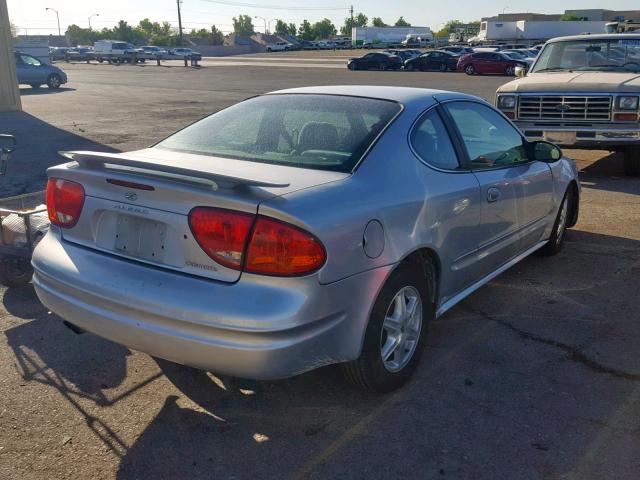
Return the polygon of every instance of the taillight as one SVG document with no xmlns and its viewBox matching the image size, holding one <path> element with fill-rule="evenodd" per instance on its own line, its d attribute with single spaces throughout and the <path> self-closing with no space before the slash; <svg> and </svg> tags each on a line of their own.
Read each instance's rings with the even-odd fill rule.
<svg viewBox="0 0 640 480">
<path fill-rule="evenodd" d="M 240 271 L 242 264 L 242 259 L 248 235 L 255 215 L 247 213 L 208 207 L 195 207 L 189 214 L 189 226 L 197 242 L 207 255 L 219 264 Z"/>
<path fill-rule="evenodd" d="M 258 217 L 248 246 L 245 264 L 245 271 L 253 273 L 281 276 L 293 276 L 311 273 L 323 266 L 326 260 L 326 252 L 319 240 L 311 234 L 292 225 L 265 217 Z"/>
<path fill-rule="evenodd" d="M 319 240 L 311 234 L 295 226 L 270 218 L 247 213 L 208 207 L 196 207 L 189 213 L 189 225 L 195 239 L 208 256 L 221 265 L 237 270 L 242 270 L 252 273 L 279 276 L 297 276 L 311 273 L 323 266 L 326 260 L 326 252 Z"/>
<path fill-rule="evenodd" d="M 46 196 L 46 201 L 49 219 L 52 224 L 65 228 L 70 228 L 76 225 L 82 210 L 85 198 L 85 192 L 82 184 L 67 180 L 55 178 L 49 178 L 47 185 Z"/>
</svg>

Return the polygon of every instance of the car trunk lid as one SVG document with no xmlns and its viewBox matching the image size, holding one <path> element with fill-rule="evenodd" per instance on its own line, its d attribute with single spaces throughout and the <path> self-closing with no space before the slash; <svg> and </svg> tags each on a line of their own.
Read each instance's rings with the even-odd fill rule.
<svg viewBox="0 0 640 480">
<path fill-rule="evenodd" d="M 62 155 L 74 162 L 48 169 L 49 177 L 68 179 L 82 184 L 85 190 L 85 202 L 77 224 L 73 228 L 61 230 L 65 240 L 107 253 L 159 267 L 227 282 L 238 281 L 240 272 L 217 263 L 204 252 L 190 231 L 188 214 L 196 206 L 206 206 L 256 214 L 260 203 L 268 199 L 302 189 L 345 178 L 349 174 L 281 166 L 183 153 L 159 149 L 148 149 L 124 154 L 93 152 L 66 152 Z"/>
</svg>

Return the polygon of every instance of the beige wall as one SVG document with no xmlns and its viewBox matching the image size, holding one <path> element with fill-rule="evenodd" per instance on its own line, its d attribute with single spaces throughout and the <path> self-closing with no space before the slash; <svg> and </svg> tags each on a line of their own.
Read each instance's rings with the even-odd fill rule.
<svg viewBox="0 0 640 480">
<path fill-rule="evenodd" d="M 13 48 L 6 0 L 0 0 L 0 111 L 4 111 L 21 110 L 21 102 L 16 78 L 15 61 L 13 53 Z"/>
</svg>

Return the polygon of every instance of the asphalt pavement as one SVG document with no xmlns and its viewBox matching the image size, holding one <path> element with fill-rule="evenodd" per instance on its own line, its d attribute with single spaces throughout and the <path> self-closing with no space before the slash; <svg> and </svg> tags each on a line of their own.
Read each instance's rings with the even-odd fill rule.
<svg viewBox="0 0 640 480">
<path fill-rule="evenodd" d="M 640 475 L 640 311 L 637 301 L 637 282 L 640 277 L 640 180 L 623 177 L 620 157 L 604 152 L 567 152 L 578 160 L 583 188 L 580 222 L 568 234 L 564 250 L 554 258 L 531 256 L 484 287 L 431 325 L 428 345 L 416 375 L 406 387 L 385 397 L 352 390 L 333 366 L 278 382 L 254 382 L 218 376 L 162 361 L 87 334 L 75 335 L 39 303 L 31 286 L 0 292 L 0 479 L 95 479 L 303 478 L 608 479 L 637 479 Z M 0 179 L 0 189 L 4 194 L 37 190 L 44 186 L 46 166 L 62 162 L 55 150 L 86 148 L 129 150 L 147 146 L 203 116 L 248 97 L 268 91 L 297 86 L 340 84 L 403 85 L 464 91 L 490 100 L 505 77 L 470 77 L 459 73 L 349 72 L 343 63 L 349 52 L 312 52 L 205 59 L 200 70 L 173 65 L 154 66 L 62 64 L 71 81 L 60 92 L 21 90 L 25 114 L 0 115 L 0 130 L 18 132 L 21 152 L 9 168 L 19 172 L 19 179 Z"/>
</svg>

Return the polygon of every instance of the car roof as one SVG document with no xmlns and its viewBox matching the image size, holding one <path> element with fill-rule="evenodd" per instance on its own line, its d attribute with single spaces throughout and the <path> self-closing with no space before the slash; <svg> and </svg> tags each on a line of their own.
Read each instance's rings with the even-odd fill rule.
<svg viewBox="0 0 640 480">
<path fill-rule="evenodd" d="M 553 43 L 565 41 L 588 40 L 595 40 L 593 41 L 602 40 L 640 40 L 640 34 L 626 33 L 621 34 L 590 34 L 571 36 L 562 37 L 558 37 L 550 39 L 547 43 Z"/>
<path fill-rule="evenodd" d="M 269 92 L 268 94 L 315 94 L 336 95 L 373 98 L 393 101 L 408 105 L 426 100 L 433 100 L 434 95 L 443 94 L 453 94 L 462 99 L 477 99 L 477 97 L 461 93 L 442 90 L 410 87 L 377 86 L 347 85 L 302 87 Z"/>
</svg>

